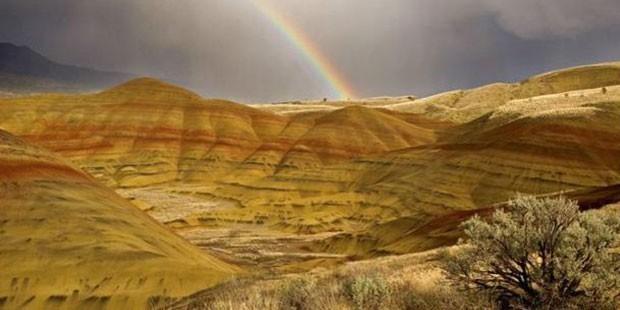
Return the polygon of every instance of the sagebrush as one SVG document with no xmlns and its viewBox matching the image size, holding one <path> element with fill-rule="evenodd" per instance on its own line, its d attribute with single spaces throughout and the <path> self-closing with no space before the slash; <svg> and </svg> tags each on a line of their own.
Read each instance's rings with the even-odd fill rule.
<svg viewBox="0 0 620 310">
<path fill-rule="evenodd" d="M 477 216 L 463 223 L 467 240 L 457 255 L 449 255 L 446 266 L 447 273 L 452 282 L 467 289 L 488 293 L 495 297 L 500 307 L 506 309 L 563 309 L 567 308 L 614 309 L 617 297 L 619 261 L 612 249 L 619 239 L 618 221 L 613 217 L 600 215 L 593 212 L 580 212 L 577 203 L 562 197 L 556 198 L 537 198 L 529 196 L 520 196 L 509 203 L 507 207 L 497 210 L 487 221 Z"/>
</svg>

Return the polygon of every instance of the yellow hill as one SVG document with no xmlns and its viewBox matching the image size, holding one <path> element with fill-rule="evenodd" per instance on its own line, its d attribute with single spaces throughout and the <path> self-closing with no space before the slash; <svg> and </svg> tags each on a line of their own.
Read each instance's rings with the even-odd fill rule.
<svg viewBox="0 0 620 310">
<path fill-rule="evenodd" d="M 185 295 L 204 287 L 214 285 L 235 273 L 237 269 L 205 254 L 149 217 L 112 191 L 97 184 L 91 177 L 55 155 L 27 144 L 5 133 L 0 131 L 0 255 L 0 305 L 10 308 L 50 308 L 54 307 L 89 308 L 105 307 L 111 309 L 144 307 L 148 302 Z"/>
<path fill-rule="evenodd" d="M 430 117 L 462 123 L 470 121 L 503 105 L 514 99 L 522 99 L 547 95 L 571 92 L 579 96 L 583 90 L 606 87 L 620 84 L 620 63 L 614 62 L 565 69 L 538 75 L 514 84 L 500 83 L 492 84 L 469 90 L 452 91 L 413 101 L 384 105 L 385 108 L 400 111 L 416 113 L 422 113 Z"/>
</svg>

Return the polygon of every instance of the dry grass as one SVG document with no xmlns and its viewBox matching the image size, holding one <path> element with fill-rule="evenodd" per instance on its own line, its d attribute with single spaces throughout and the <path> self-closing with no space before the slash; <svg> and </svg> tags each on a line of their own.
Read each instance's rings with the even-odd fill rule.
<svg viewBox="0 0 620 310">
<path fill-rule="evenodd" d="M 440 256 L 438 250 L 423 253 L 393 257 L 382 258 L 366 261 L 351 263 L 329 271 L 319 269 L 309 273 L 287 276 L 271 279 L 257 279 L 235 280 L 210 290 L 198 293 L 169 307 L 173 309 L 247 310 L 270 309 L 295 309 L 299 310 L 310 309 L 433 309 L 492 309 L 492 304 L 477 296 L 468 296 L 447 284 L 437 262 Z"/>
</svg>

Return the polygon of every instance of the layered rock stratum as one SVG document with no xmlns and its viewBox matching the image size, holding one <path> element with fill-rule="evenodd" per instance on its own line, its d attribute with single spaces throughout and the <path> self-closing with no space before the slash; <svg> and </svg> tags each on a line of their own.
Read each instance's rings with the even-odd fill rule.
<svg viewBox="0 0 620 310">
<path fill-rule="evenodd" d="M 508 200 L 517 192 L 540 195 L 599 190 L 620 184 L 620 64 L 609 63 L 568 69 L 539 75 L 515 84 L 500 83 L 469 90 L 458 90 L 426 98 L 404 97 L 335 102 L 298 102 L 279 104 L 245 105 L 228 101 L 203 98 L 182 88 L 149 78 L 138 79 L 94 95 L 48 95 L 2 99 L 0 103 L 0 127 L 70 160 L 99 182 L 110 187 L 190 241 L 235 263 L 263 265 L 266 255 L 273 258 L 269 267 L 307 268 L 347 258 L 418 251 L 453 243 L 459 235 L 454 228 L 465 217 Z M 297 254 L 294 263 L 281 257 L 283 249 L 274 243 L 288 243 L 286 250 Z M 281 239 L 304 235 L 304 240 Z M 245 248 L 243 255 L 235 255 L 238 248 Z"/>
</svg>

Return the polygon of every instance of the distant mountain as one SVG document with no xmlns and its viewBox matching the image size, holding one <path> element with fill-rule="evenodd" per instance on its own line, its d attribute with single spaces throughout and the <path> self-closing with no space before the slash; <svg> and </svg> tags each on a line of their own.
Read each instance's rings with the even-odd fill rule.
<svg viewBox="0 0 620 310">
<path fill-rule="evenodd" d="M 0 43 L 0 92 L 24 93 L 41 92 L 79 92 L 99 90 L 106 88 L 132 78 L 129 74 L 114 72 L 108 72 L 57 63 L 25 46 L 19 46 L 9 43 Z"/>
</svg>

